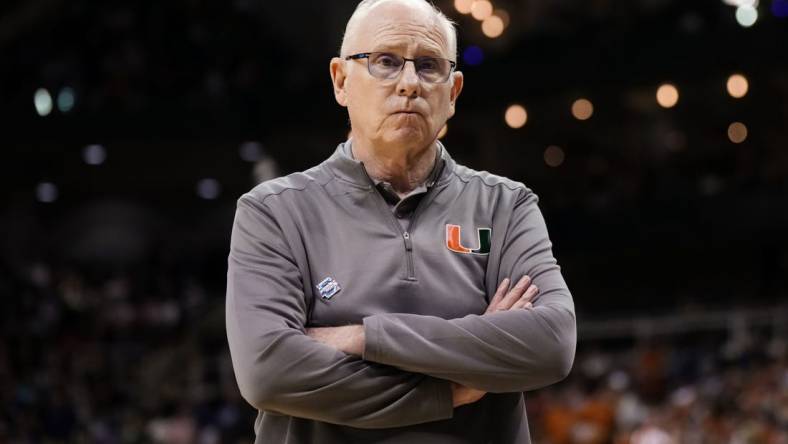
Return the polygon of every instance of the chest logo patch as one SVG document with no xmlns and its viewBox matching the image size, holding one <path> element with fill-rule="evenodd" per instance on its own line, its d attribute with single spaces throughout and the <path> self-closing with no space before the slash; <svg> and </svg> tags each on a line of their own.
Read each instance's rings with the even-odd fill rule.
<svg viewBox="0 0 788 444">
<path fill-rule="evenodd" d="M 463 254 L 469 254 L 488 255 L 491 249 L 491 228 L 477 228 L 478 242 L 478 248 L 473 249 L 463 246 L 461 242 L 461 225 L 446 224 L 446 246 L 450 251 Z"/>
<path fill-rule="evenodd" d="M 341 290 L 339 283 L 332 277 L 327 277 L 316 285 L 320 295 L 322 298 L 328 300 Z"/>
</svg>

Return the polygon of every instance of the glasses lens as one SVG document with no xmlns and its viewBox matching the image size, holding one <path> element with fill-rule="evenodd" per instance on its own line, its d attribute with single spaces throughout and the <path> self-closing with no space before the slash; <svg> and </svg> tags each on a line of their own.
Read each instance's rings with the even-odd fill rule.
<svg viewBox="0 0 788 444">
<path fill-rule="evenodd" d="M 368 60 L 370 74 L 381 79 L 389 79 L 395 77 L 400 71 L 404 62 L 403 58 L 391 53 L 371 53 Z"/>
<path fill-rule="evenodd" d="M 431 83 L 438 83 L 445 82 L 449 77 L 451 70 L 451 62 L 447 59 L 432 57 L 417 57 L 414 62 L 416 72 L 423 81 Z M 371 53 L 368 58 L 368 66 L 370 74 L 381 79 L 392 79 L 396 77 L 403 68 L 405 61 L 403 57 L 390 53 L 379 52 L 375 53 Z"/>
<path fill-rule="evenodd" d="M 416 69 L 420 77 L 425 81 L 434 83 L 446 81 L 448 77 L 451 66 L 449 61 L 445 59 L 432 57 L 420 57 L 415 60 Z"/>
</svg>

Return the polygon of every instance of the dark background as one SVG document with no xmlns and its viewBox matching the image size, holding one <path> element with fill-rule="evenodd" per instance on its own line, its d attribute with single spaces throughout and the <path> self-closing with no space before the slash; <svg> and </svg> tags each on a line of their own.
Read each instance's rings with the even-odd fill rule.
<svg viewBox="0 0 788 444">
<path fill-rule="evenodd" d="M 348 134 L 347 114 L 334 101 L 328 69 L 355 1 L 146 1 L 29 0 L 0 3 L 0 305 L 3 337 L 0 364 L 0 442 L 248 442 L 252 436 L 251 410 L 239 397 L 227 355 L 223 311 L 227 250 L 236 199 L 263 177 L 303 170 L 323 161 Z M 785 1 L 761 1 L 758 21 L 749 29 L 736 24 L 735 8 L 718 0 L 598 0 L 585 2 L 495 0 L 495 8 L 507 10 L 510 21 L 501 38 L 485 38 L 476 19 L 457 12 L 450 1 L 435 2 L 459 27 L 459 69 L 465 73 L 465 87 L 443 142 L 458 162 L 524 182 L 538 194 L 559 262 L 577 304 L 580 340 L 575 372 L 569 381 L 532 397 L 531 424 L 543 442 L 637 442 L 637 431 L 655 424 L 688 443 L 684 431 L 703 430 L 708 421 L 673 420 L 675 391 L 690 384 L 696 394 L 692 405 L 714 420 L 721 443 L 740 431 L 724 424 L 751 421 L 763 437 L 787 424 L 788 398 L 758 399 L 752 411 L 743 409 L 740 395 L 788 392 L 785 358 L 788 281 L 788 129 L 788 22 Z M 621 422 L 622 398 L 629 393 L 651 410 L 630 423 Z M 655 101 L 656 88 L 665 81 L 676 85 L 681 96 L 675 108 L 663 109 Z M 529 121 L 520 130 L 507 127 L 503 112 L 514 102 L 526 106 Z M 747 76 L 750 92 L 736 100 L 726 93 L 725 82 L 735 72 Z M 584 97 L 594 102 L 594 116 L 581 122 L 569 112 L 574 99 Z M 586 404 L 605 404 L 608 417 L 604 426 L 582 415 Z M 37 112 L 33 96 L 44 87 L 55 103 L 47 116 Z M 734 120 L 747 124 L 748 136 L 743 143 L 731 143 L 726 130 Z M 546 165 L 544 151 L 553 144 L 562 148 L 566 159 L 558 168 Z M 735 385 L 742 368 L 762 382 L 755 389 Z M 715 396 L 706 396 L 699 382 L 716 376 L 721 382 Z M 581 430 L 568 438 L 546 433 L 556 427 L 550 421 L 566 422 L 559 430 Z M 86 149 L 106 154 L 100 166 L 86 163 Z M 481 50 L 484 60 L 473 66 L 465 55 L 471 46 Z M 58 107 L 58 95 L 73 91 L 73 107 Z M 200 182 L 217 196 L 199 196 Z M 589 427 L 598 431 L 591 439 L 581 433 Z"/>
</svg>

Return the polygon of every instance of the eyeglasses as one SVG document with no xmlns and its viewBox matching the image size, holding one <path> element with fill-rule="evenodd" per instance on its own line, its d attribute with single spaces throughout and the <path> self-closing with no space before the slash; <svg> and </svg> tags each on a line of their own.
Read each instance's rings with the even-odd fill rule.
<svg viewBox="0 0 788 444">
<path fill-rule="evenodd" d="M 429 83 L 443 83 L 447 81 L 456 66 L 456 62 L 443 58 L 427 56 L 417 57 L 414 59 L 405 58 L 395 54 L 384 52 L 369 52 L 346 56 L 344 60 L 356 60 L 366 58 L 369 73 L 374 77 L 386 80 L 396 78 L 403 69 L 407 61 L 412 61 L 417 74 L 422 81 Z"/>
</svg>

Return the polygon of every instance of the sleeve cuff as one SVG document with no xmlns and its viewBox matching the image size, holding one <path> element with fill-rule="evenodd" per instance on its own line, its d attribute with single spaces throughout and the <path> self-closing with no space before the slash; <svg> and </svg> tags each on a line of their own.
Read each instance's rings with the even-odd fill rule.
<svg viewBox="0 0 788 444">
<path fill-rule="evenodd" d="M 430 398 L 423 406 L 428 409 L 424 412 L 434 420 L 432 421 L 452 418 L 454 413 L 453 398 L 453 392 L 449 381 L 425 375 L 425 377 L 420 384 L 426 384 L 431 387 L 424 394 L 430 393 Z M 381 342 L 381 325 L 382 321 L 381 316 L 373 315 L 363 318 L 365 341 L 362 357 L 363 360 L 374 362 L 380 362 L 382 357 Z"/>
<path fill-rule="evenodd" d="M 363 319 L 365 342 L 362 354 L 362 359 L 368 361 L 376 361 L 380 355 L 379 345 L 380 329 L 380 320 L 375 316 L 368 316 Z"/>
<path fill-rule="evenodd" d="M 436 420 L 449 419 L 453 417 L 454 410 L 453 401 L 453 396 L 450 381 L 430 377 L 435 387 L 436 410 L 439 416 Z"/>
</svg>

